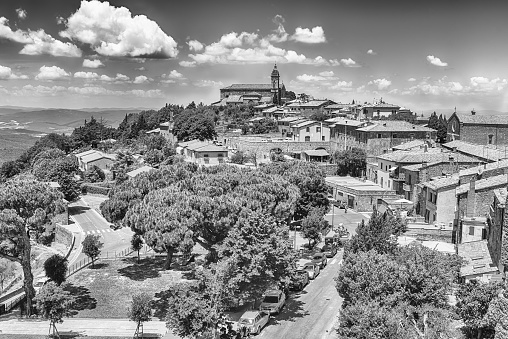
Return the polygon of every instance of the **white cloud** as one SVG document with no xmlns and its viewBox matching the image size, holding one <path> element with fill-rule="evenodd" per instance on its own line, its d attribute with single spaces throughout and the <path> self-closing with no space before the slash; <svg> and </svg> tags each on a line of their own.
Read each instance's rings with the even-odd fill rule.
<svg viewBox="0 0 508 339">
<path fill-rule="evenodd" d="M 201 87 L 221 87 L 225 85 L 220 81 L 206 80 L 199 80 L 195 82 L 194 81 L 194 86 Z"/>
<path fill-rule="evenodd" d="M 152 81 L 154 80 L 143 75 L 142 75 L 135 77 L 135 78 L 133 82 L 135 84 L 141 84 L 150 83 L 148 82 Z"/>
<path fill-rule="evenodd" d="M 106 82 L 111 82 L 120 83 L 129 81 L 130 79 L 128 76 L 118 73 L 117 72 L 116 77 L 113 78 L 106 75 L 102 75 L 100 76 L 100 80 Z"/>
<path fill-rule="evenodd" d="M 497 78 L 491 79 L 481 76 L 471 77 L 467 83 L 462 83 L 458 81 L 450 81 L 446 76 L 436 80 L 432 80 L 429 78 L 425 78 L 419 82 L 419 83 L 404 90 L 401 93 L 405 95 L 414 95 L 419 94 L 439 96 L 467 96 L 476 95 L 478 96 L 493 95 L 499 94 L 504 92 L 508 86 L 508 80 Z"/>
<path fill-rule="evenodd" d="M 132 16 L 130 10 L 124 7 L 115 7 L 106 2 L 102 2 L 95 0 L 87 1 L 83 0 L 79 9 L 66 20 L 66 30 L 59 33 L 63 37 L 72 39 L 91 46 L 97 53 L 105 56 L 167 58 L 174 57 L 178 54 L 177 43 L 161 29 L 157 23 L 142 15 Z"/>
<path fill-rule="evenodd" d="M 17 75 L 13 73 L 11 68 L 9 67 L 4 66 L 0 65 L 0 80 L 24 80 L 28 79 L 28 76 L 24 75 Z"/>
<path fill-rule="evenodd" d="M 37 86 L 29 85 L 25 85 L 20 89 L 16 89 L 11 92 L 12 95 L 20 97 L 35 96 L 55 96 L 60 94 L 66 91 L 66 88 L 62 86 L 53 86 L 51 87 L 39 85 Z"/>
<path fill-rule="evenodd" d="M 136 71 L 145 71 L 146 69 L 146 68 L 142 66 L 142 67 L 135 68 Z"/>
<path fill-rule="evenodd" d="M 331 86 L 329 88 L 333 90 L 348 91 L 352 91 L 352 83 L 350 80 L 349 82 L 345 81 L 338 81 L 338 82 Z"/>
<path fill-rule="evenodd" d="M 318 66 L 327 66 L 331 65 L 332 60 L 327 60 L 320 56 L 313 59 L 307 57 L 292 50 L 286 50 L 272 45 L 268 38 L 259 37 L 258 34 L 244 32 L 240 33 L 232 32 L 222 36 L 218 41 L 204 47 L 204 50 L 200 53 L 188 55 L 194 61 L 181 61 L 180 65 L 184 67 L 192 67 L 201 64 L 248 64 L 271 63 L 275 62 L 280 63 L 291 63 L 304 64 Z"/>
<path fill-rule="evenodd" d="M 340 61 L 336 59 L 333 59 L 329 60 L 331 66 L 340 66 Z"/>
<path fill-rule="evenodd" d="M 0 17 L 0 38 L 4 38 L 25 45 L 19 53 L 19 54 L 32 55 L 39 55 L 46 54 L 54 56 L 75 57 L 81 57 L 82 51 L 75 45 L 69 42 L 65 43 L 59 40 L 54 39 L 51 35 L 47 34 L 42 28 L 36 31 L 27 30 L 29 31 L 18 30 L 14 31 L 8 26 L 8 20 L 4 17 Z"/>
<path fill-rule="evenodd" d="M 332 71 L 322 71 L 324 72 L 320 72 L 319 75 L 323 77 L 332 77 L 334 76 L 334 72 Z"/>
<path fill-rule="evenodd" d="M 384 78 L 382 79 L 377 79 L 368 82 L 368 85 L 373 85 L 377 86 L 378 90 L 383 90 L 387 88 L 391 85 L 391 81 Z"/>
<path fill-rule="evenodd" d="M 59 80 L 68 79 L 71 75 L 72 74 L 65 71 L 65 70 L 57 66 L 47 66 L 43 65 L 39 70 L 39 74 L 34 78 L 37 80 L 44 80 L 48 81 Z"/>
<path fill-rule="evenodd" d="M 429 55 L 426 57 L 428 62 L 429 62 L 433 65 L 440 67 L 444 67 L 448 66 L 448 63 L 441 61 L 440 58 L 436 57 L 432 55 Z"/>
<path fill-rule="evenodd" d="M 77 78 L 89 80 L 96 80 L 100 78 L 100 77 L 97 73 L 93 72 L 75 72 L 73 76 L 75 77 L 73 78 Z"/>
<path fill-rule="evenodd" d="M 277 14 L 272 20 L 278 27 L 273 31 L 275 32 L 267 37 L 269 41 L 276 42 L 278 43 L 287 41 L 288 37 L 288 35 L 283 25 L 285 22 L 285 20 L 281 15 Z"/>
<path fill-rule="evenodd" d="M 202 50 L 203 50 L 204 46 L 202 43 L 196 40 L 189 40 L 191 41 L 187 42 L 188 45 L 190 50 L 193 51 L 198 52 Z"/>
<path fill-rule="evenodd" d="M 340 60 L 341 64 L 345 66 L 346 67 L 361 67 L 353 59 L 349 58 L 347 59 L 342 59 Z"/>
<path fill-rule="evenodd" d="M 185 61 L 180 61 L 179 64 L 180 66 L 185 67 L 194 67 L 196 66 L 196 62 L 194 61 L 187 61 L 183 60 Z"/>
<path fill-rule="evenodd" d="M 104 65 L 101 61 L 97 59 L 93 60 L 88 59 L 84 59 L 83 62 L 82 67 L 88 68 L 92 68 L 95 69 L 101 67 L 105 66 Z"/>
<path fill-rule="evenodd" d="M 323 76 L 319 76 L 303 74 L 296 76 L 297 80 L 304 82 L 311 82 L 327 80 L 327 78 Z"/>
<path fill-rule="evenodd" d="M 414 78 L 410 78 L 406 81 L 410 82 L 414 82 L 417 80 Z"/>
<path fill-rule="evenodd" d="M 293 40 L 304 43 L 322 43 L 326 42 L 326 40 L 323 28 L 321 26 L 317 26 L 311 29 L 305 28 L 297 27 L 294 34 L 291 36 L 291 40 Z"/>
<path fill-rule="evenodd" d="M 17 11 L 16 12 L 19 19 L 22 20 L 26 19 L 27 15 L 27 14 L 26 10 L 22 9 L 23 8 L 19 8 L 15 10 Z"/>
<path fill-rule="evenodd" d="M 370 48 L 367 52 L 367 54 L 371 55 L 375 55 L 378 53 L 375 52 L 371 49 Z"/>
<path fill-rule="evenodd" d="M 163 73 L 162 78 L 173 79 L 185 79 L 183 75 L 179 72 L 175 70 L 172 70 L 168 75 L 164 74 Z"/>
<path fill-rule="evenodd" d="M 86 87 L 69 87 L 67 90 L 69 93 L 78 95 L 87 96 L 131 96 L 147 98 L 156 98 L 163 97 L 163 92 L 160 90 L 139 90 L 119 91 L 107 89 L 103 87 L 97 86 L 88 86 Z"/>
</svg>

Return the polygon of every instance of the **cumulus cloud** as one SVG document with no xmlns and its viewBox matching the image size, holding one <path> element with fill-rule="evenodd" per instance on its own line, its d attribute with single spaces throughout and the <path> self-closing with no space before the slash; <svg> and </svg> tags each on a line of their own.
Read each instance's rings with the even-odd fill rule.
<svg viewBox="0 0 508 339">
<path fill-rule="evenodd" d="M 104 67 L 104 65 L 101 61 L 97 59 L 93 60 L 88 59 L 84 59 L 83 62 L 82 67 L 95 69 L 100 67 Z"/>
<path fill-rule="evenodd" d="M 101 75 L 100 78 L 101 81 L 108 82 L 120 83 L 129 81 L 130 79 L 129 77 L 123 74 L 117 73 L 115 78 L 105 75 Z"/>
<path fill-rule="evenodd" d="M 27 14 L 26 10 L 22 9 L 23 8 L 19 8 L 15 10 L 17 11 L 16 12 L 19 19 L 22 20 L 26 19 L 27 15 Z"/>
<path fill-rule="evenodd" d="M 95 0 L 89 1 L 83 0 L 79 9 L 66 20 L 66 29 L 60 32 L 60 36 L 87 44 L 100 55 L 122 57 L 163 58 L 176 57 L 178 53 L 177 44 L 174 39 L 162 30 L 157 23 L 142 15 L 133 16 L 128 8 L 122 7 L 115 7 L 106 2 L 102 2 Z"/>
<path fill-rule="evenodd" d="M 133 82 L 135 84 L 141 84 L 150 83 L 148 82 L 152 81 L 154 80 L 143 75 L 142 75 L 135 77 L 135 78 Z"/>
<path fill-rule="evenodd" d="M 168 74 L 163 74 L 162 76 L 163 78 L 176 79 L 184 79 L 183 74 L 175 70 L 173 70 Z"/>
<path fill-rule="evenodd" d="M 425 58 L 427 58 L 427 61 L 433 65 L 440 67 L 444 67 L 448 66 L 448 63 L 441 61 L 441 59 L 432 55 L 429 55 Z"/>
<path fill-rule="evenodd" d="M 391 85 L 391 81 L 384 78 L 380 79 L 376 79 L 368 82 L 368 85 L 373 85 L 377 86 L 378 90 L 384 90 L 390 86 Z"/>
<path fill-rule="evenodd" d="M 338 81 L 333 85 L 329 87 L 329 88 L 333 90 L 348 91 L 352 91 L 352 83 L 350 80 L 349 82 L 345 81 Z"/>
<path fill-rule="evenodd" d="M 201 87 L 221 87 L 225 85 L 220 81 L 208 80 L 198 80 L 198 81 L 193 82 L 194 86 Z"/>
<path fill-rule="evenodd" d="M 99 86 L 87 86 L 85 87 L 69 87 L 67 90 L 69 93 L 78 95 L 87 96 L 131 96 L 147 98 L 156 98 L 163 97 L 163 93 L 160 89 L 154 90 L 134 90 L 124 91 L 112 90 Z"/>
<path fill-rule="evenodd" d="M 296 76 L 297 80 L 304 82 L 310 82 L 327 80 L 327 78 L 323 76 L 319 76 L 304 74 Z"/>
<path fill-rule="evenodd" d="M 361 67 L 353 59 L 349 58 L 347 59 L 342 59 L 340 60 L 341 64 L 345 66 L 346 67 Z"/>
<path fill-rule="evenodd" d="M 275 62 L 280 63 L 290 63 L 305 64 L 319 66 L 330 66 L 333 62 L 320 56 L 313 58 L 309 58 L 292 50 L 286 50 L 275 46 L 270 42 L 268 38 L 260 37 L 255 33 L 242 32 L 242 33 L 231 32 L 222 36 L 218 41 L 204 47 L 202 53 L 188 54 L 192 61 L 181 61 L 179 64 L 184 67 L 192 67 L 201 64 L 248 64 L 271 63 Z"/>
<path fill-rule="evenodd" d="M 100 78 L 100 77 L 97 73 L 93 72 L 75 72 L 73 76 L 75 77 L 73 78 L 77 78 L 89 80 L 96 80 Z"/>
<path fill-rule="evenodd" d="M 17 75 L 13 73 L 11 68 L 9 67 L 4 66 L 0 65 L 0 80 L 24 80 L 28 79 L 28 76 L 24 75 Z"/>
<path fill-rule="evenodd" d="M 312 43 L 310 44 L 318 43 L 322 43 L 326 42 L 326 39 L 323 28 L 321 26 L 317 26 L 311 29 L 305 28 L 297 27 L 294 34 L 291 36 L 291 40 L 292 40 L 304 43 Z"/>
<path fill-rule="evenodd" d="M 332 71 L 322 71 L 324 72 L 320 72 L 319 75 L 323 77 L 332 77 L 334 76 L 334 72 Z"/>
<path fill-rule="evenodd" d="M 274 42 L 281 43 L 279 42 L 284 42 L 288 40 L 288 35 L 283 25 L 285 23 L 285 19 L 280 15 L 278 14 L 271 20 L 277 25 L 277 29 L 274 30 L 274 33 L 268 36 L 268 40 Z"/>
<path fill-rule="evenodd" d="M 66 91 L 66 87 L 60 86 L 44 86 L 40 85 L 36 86 L 30 85 L 26 85 L 21 88 L 13 90 L 10 94 L 16 96 L 22 97 L 33 96 L 55 96 L 60 94 Z"/>
<path fill-rule="evenodd" d="M 411 82 L 415 82 L 416 80 L 417 79 L 410 77 L 412 78 L 410 78 L 406 81 Z"/>
<path fill-rule="evenodd" d="M 142 66 L 142 67 L 135 68 L 136 71 L 145 71 L 146 69 L 146 68 Z"/>
<path fill-rule="evenodd" d="M 19 54 L 32 55 L 39 55 L 46 54 L 54 56 L 73 57 L 81 57 L 82 51 L 75 45 L 69 42 L 64 42 L 55 39 L 50 35 L 48 34 L 42 29 L 35 31 L 30 30 L 26 31 L 18 29 L 14 32 L 8 24 L 8 20 L 4 17 L 0 17 L 0 38 L 4 38 L 24 45 Z"/>
<path fill-rule="evenodd" d="M 367 52 L 367 54 L 371 55 L 375 55 L 378 53 L 375 52 L 371 49 L 370 48 Z"/>
<path fill-rule="evenodd" d="M 427 78 L 422 79 L 420 82 L 400 92 L 405 95 L 412 95 L 419 94 L 441 96 L 464 96 L 479 95 L 477 96 L 494 95 L 499 94 L 504 92 L 508 86 L 508 81 L 505 79 L 497 78 L 491 79 L 481 76 L 471 77 L 468 82 L 464 83 L 457 81 L 451 81 L 445 76 L 440 79 L 434 80 Z"/>
<path fill-rule="evenodd" d="M 193 51 L 198 52 L 202 50 L 203 50 L 204 46 L 202 43 L 196 40 L 189 40 L 191 41 L 187 42 L 188 45 L 190 50 Z"/>
<path fill-rule="evenodd" d="M 45 66 L 40 67 L 38 75 L 34 78 L 37 80 L 49 81 L 58 80 L 68 79 L 71 75 L 72 74 L 65 71 L 65 70 L 57 66 L 47 66 L 43 65 Z"/>
</svg>

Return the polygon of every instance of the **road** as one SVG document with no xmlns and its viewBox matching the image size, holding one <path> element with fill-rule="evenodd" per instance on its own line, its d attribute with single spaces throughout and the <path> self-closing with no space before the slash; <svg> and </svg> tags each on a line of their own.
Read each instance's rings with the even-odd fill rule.
<svg viewBox="0 0 508 339">
<path fill-rule="evenodd" d="M 130 229 L 124 228 L 115 231 L 110 228 L 110 223 L 106 221 L 103 217 L 88 204 L 85 199 L 81 198 L 80 200 L 69 205 L 69 212 L 71 219 L 81 227 L 81 237 L 80 241 L 83 241 L 86 236 L 90 234 L 96 235 L 100 235 L 101 240 L 104 244 L 101 253 L 101 257 L 106 256 L 114 256 L 115 253 L 118 253 L 130 247 L 130 241 L 133 233 Z M 81 248 L 79 248 L 70 259 L 70 265 L 87 257 L 81 252 Z"/>
<path fill-rule="evenodd" d="M 355 234 L 356 227 L 364 218 L 367 222 L 368 219 L 366 215 L 352 211 L 351 209 L 348 209 L 347 214 L 344 209 L 340 209 L 336 207 L 334 207 L 326 214 L 324 218 L 331 224 L 336 225 L 343 223 L 351 235 Z"/>
<path fill-rule="evenodd" d="M 315 280 L 311 281 L 302 292 L 297 292 L 291 293 L 286 305 L 280 315 L 273 317 L 267 327 L 263 329 L 259 338 L 300 339 L 315 339 L 336 338 L 334 328 L 335 322 L 342 303 L 342 298 L 340 298 L 336 289 L 334 279 L 337 275 L 342 259 L 342 250 L 333 258 L 329 258 L 328 264 Z"/>
</svg>

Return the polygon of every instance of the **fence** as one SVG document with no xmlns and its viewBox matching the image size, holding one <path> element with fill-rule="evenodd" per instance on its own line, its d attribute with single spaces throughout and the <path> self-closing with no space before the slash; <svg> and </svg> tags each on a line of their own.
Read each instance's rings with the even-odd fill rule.
<svg viewBox="0 0 508 339">
<path fill-rule="evenodd" d="M 132 254 L 133 250 L 131 248 L 127 248 L 121 251 L 109 251 L 101 253 L 100 257 L 96 258 L 94 261 L 95 263 L 101 260 L 113 260 L 126 257 Z M 67 277 L 68 277 L 91 264 L 92 260 L 88 257 L 86 257 L 78 262 L 71 265 L 68 269 L 67 273 Z"/>
</svg>

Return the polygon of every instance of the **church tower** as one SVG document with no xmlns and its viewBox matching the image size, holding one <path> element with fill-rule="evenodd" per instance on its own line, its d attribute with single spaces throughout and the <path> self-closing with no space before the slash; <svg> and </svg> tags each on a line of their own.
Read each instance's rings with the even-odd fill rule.
<svg viewBox="0 0 508 339">
<path fill-rule="evenodd" d="M 273 97 L 273 102 L 278 105 L 280 106 L 281 105 L 280 80 L 280 75 L 278 70 L 277 69 L 277 65 L 275 64 L 271 74 L 271 81 L 272 89 L 271 89 Z"/>
</svg>

